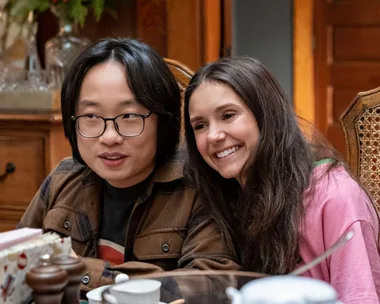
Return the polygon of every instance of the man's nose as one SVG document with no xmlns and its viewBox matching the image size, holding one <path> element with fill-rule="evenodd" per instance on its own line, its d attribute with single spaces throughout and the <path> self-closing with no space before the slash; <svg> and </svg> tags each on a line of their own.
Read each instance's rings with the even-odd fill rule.
<svg viewBox="0 0 380 304">
<path fill-rule="evenodd" d="M 104 144 L 109 144 L 107 145 L 118 143 L 123 140 L 123 137 L 119 134 L 113 121 L 106 121 L 106 128 L 100 139 Z"/>
</svg>

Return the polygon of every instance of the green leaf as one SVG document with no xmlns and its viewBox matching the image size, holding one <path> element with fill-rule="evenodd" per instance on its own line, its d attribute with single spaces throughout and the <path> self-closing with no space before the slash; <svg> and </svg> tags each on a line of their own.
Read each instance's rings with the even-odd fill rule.
<svg viewBox="0 0 380 304">
<path fill-rule="evenodd" d="M 9 0 L 7 7 L 9 8 L 11 16 L 19 18 L 26 18 L 26 17 L 30 11 L 43 12 L 49 9 L 53 6 L 57 6 L 66 13 L 66 18 L 69 18 L 83 26 L 85 22 L 89 9 L 91 9 L 97 21 L 100 19 L 102 14 L 106 11 L 116 19 L 117 17 L 117 12 L 112 9 L 114 4 L 119 1 L 127 1 L 125 0 L 65 0 L 67 1 L 59 0 L 54 3 L 53 0 Z"/>
<path fill-rule="evenodd" d="M 88 13 L 88 9 L 86 6 L 82 5 L 82 0 L 69 0 L 67 4 L 70 3 L 70 7 L 69 14 L 70 18 L 79 23 L 82 28 L 84 24 L 86 17 Z"/>
<path fill-rule="evenodd" d="M 38 11 L 41 12 L 42 12 L 49 9 L 51 4 L 51 2 L 50 2 L 51 0 L 39 0 L 39 6 Z"/>
<path fill-rule="evenodd" d="M 100 18 L 104 9 L 105 4 L 105 0 L 93 0 L 92 6 L 94 13 L 94 15 L 97 21 L 99 21 Z"/>
<path fill-rule="evenodd" d="M 34 10 L 35 8 L 35 3 L 31 2 L 23 1 L 13 2 L 10 8 L 10 12 L 11 16 L 16 16 L 25 17 L 28 13 L 30 10 Z"/>
<path fill-rule="evenodd" d="M 50 8 L 50 0 L 32 0 L 26 1 L 14 0 L 10 2 L 10 10 L 11 16 L 26 17 L 30 10 L 31 11 L 35 11 L 42 12 Z"/>
</svg>

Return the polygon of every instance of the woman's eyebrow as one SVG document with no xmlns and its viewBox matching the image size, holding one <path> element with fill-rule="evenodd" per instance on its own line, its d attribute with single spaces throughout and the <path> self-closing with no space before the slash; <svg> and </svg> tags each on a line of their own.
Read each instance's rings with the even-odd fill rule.
<svg viewBox="0 0 380 304">
<path fill-rule="evenodd" d="M 232 103 L 228 103 L 221 105 L 215 108 L 214 112 L 220 112 L 224 110 L 229 107 L 235 107 L 236 105 Z"/>
<path fill-rule="evenodd" d="M 232 107 L 236 107 L 236 105 L 232 103 L 228 103 L 221 105 L 215 108 L 214 111 L 216 113 L 217 113 L 221 112 L 227 108 Z M 190 118 L 190 123 L 192 124 L 200 120 L 202 120 L 202 117 L 200 116 L 195 116 Z"/>
<path fill-rule="evenodd" d="M 190 124 L 192 124 L 196 122 L 201 120 L 203 118 L 200 116 L 193 116 L 195 117 L 191 117 L 190 120 Z"/>
</svg>

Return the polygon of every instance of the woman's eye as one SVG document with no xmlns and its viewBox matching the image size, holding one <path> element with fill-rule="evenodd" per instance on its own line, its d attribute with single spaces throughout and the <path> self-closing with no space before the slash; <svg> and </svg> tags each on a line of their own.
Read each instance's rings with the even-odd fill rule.
<svg viewBox="0 0 380 304">
<path fill-rule="evenodd" d="M 223 115 L 222 119 L 224 120 L 232 118 L 232 117 L 236 115 L 233 113 L 227 113 Z"/>
<path fill-rule="evenodd" d="M 193 128 L 195 131 L 200 130 L 204 128 L 204 124 L 198 124 L 193 127 Z"/>
</svg>

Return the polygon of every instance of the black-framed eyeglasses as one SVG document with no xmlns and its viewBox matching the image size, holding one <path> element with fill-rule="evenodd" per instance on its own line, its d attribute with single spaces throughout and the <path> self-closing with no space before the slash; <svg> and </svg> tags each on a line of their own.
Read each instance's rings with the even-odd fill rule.
<svg viewBox="0 0 380 304">
<path fill-rule="evenodd" d="M 121 136 L 126 137 L 134 137 L 140 135 L 144 131 L 145 123 L 145 119 L 152 115 L 151 111 L 147 114 L 143 114 L 129 113 L 121 114 L 113 118 L 104 118 L 100 116 L 92 114 L 89 114 L 77 116 L 72 116 L 71 119 L 75 122 L 76 128 L 81 136 L 88 138 L 95 138 L 99 137 L 103 135 L 105 131 L 107 126 L 106 121 L 113 121 L 115 129 Z"/>
</svg>

